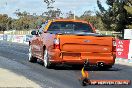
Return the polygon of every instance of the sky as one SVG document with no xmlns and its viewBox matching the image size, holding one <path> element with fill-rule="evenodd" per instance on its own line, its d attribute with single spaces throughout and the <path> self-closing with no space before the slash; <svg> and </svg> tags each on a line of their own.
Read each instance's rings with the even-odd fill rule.
<svg viewBox="0 0 132 88">
<path fill-rule="evenodd" d="M 15 16 L 14 12 L 19 9 L 21 12 L 26 11 L 30 13 L 30 14 L 37 13 L 35 14 L 40 15 L 44 12 L 47 11 L 47 8 L 45 3 L 43 1 L 45 0 L 0 0 L 0 14 L 7 14 L 11 17 L 16 18 L 16 14 Z M 83 14 L 85 12 L 83 11 L 90 10 L 94 12 L 98 10 L 97 4 L 97 0 L 55 0 L 55 3 L 52 5 L 56 8 L 58 8 L 63 12 L 61 13 L 66 13 L 70 11 L 76 12 L 74 13 L 78 16 L 79 16 Z M 107 7 L 106 3 L 105 5 L 106 0 L 101 0 L 99 1 L 103 3 L 102 4 L 106 9 Z"/>
</svg>

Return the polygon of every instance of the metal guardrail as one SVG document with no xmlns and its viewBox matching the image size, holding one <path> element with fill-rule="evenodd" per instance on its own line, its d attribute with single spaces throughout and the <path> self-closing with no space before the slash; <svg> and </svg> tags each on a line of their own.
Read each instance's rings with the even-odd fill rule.
<svg viewBox="0 0 132 88">
<path fill-rule="evenodd" d="M 13 35 L 30 35 L 32 30 L 26 31 L 27 30 L 23 31 L 13 30 L 9 31 L 3 31 L 5 32 L 1 31 L 0 30 L 0 34 L 4 34 Z"/>
<path fill-rule="evenodd" d="M 4 34 L 0 34 L 0 40 L 8 41 L 12 42 L 23 43 L 28 44 L 29 40 L 34 36 L 30 35 L 14 35 Z"/>
</svg>

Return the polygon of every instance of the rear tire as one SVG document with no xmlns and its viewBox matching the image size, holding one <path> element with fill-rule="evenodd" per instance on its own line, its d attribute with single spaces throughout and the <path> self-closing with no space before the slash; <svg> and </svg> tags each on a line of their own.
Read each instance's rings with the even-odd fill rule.
<svg viewBox="0 0 132 88">
<path fill-rule="evenodd" d="M 49 55 L 47 49 L 45 49 L 44 52 L 44 56 L 43 60 L 44 64 L 44 67 L 49 68 L 51 67 L 51 64 L 49 60 Z"/>
<path fill-rule="evenodd" d="M 29 50 L 28 59 L 29 62 L 33 62 L 33 63 L 37 62 L 37 59 L 36 58 L 32 56 L 32 51 L 31 46 L 29 46 Z"/>
</svg>

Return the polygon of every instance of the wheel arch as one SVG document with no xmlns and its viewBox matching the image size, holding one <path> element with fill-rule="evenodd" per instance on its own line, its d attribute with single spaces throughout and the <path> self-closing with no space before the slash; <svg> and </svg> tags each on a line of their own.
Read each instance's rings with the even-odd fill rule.
<svg viewBox="0 0 132 88">
<path fill-rule="evenodd" d="M 45 47 L 47 46 L 43 45 L 43 51 L 47 48 Z"/>
</svg>

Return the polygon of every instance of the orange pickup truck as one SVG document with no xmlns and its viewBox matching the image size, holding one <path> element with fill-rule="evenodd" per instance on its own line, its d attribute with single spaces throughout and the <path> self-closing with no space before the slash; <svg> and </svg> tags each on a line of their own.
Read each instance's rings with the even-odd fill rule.
<svg viewBox="0 0 132 88">
<path fill-rule="evenodd" d="M 115 62 L 115 45 L 114 47 L 115 40 L 114 38 L 110 36 L 102 35 L 95 33 L 94 27 L 89 23 L 85 21 L 73 20 L 67 20 L 61 19 L 63 20 L 52 20 L 44 23 L 40 29 L 31 31 L 33 32 L 30 33 L 35 36 L 29 41 L 29 60 L 30 62 L 34 62 L 38 60 L 36 59 L 39 59 L 43 61 L 45 67 L 48 68 L 55 65 L 60 64 L 64 64 L 81 65 L 85 64 L 83 63 L 88 60 L 91 65 L 96 65 L 100 67 L 104 67 L 111 68 L 112 66 Z"/>
</svg>

